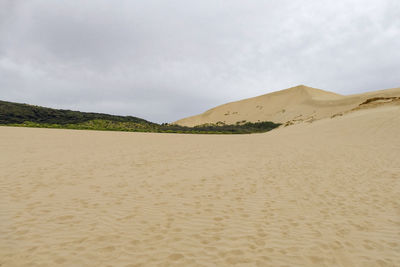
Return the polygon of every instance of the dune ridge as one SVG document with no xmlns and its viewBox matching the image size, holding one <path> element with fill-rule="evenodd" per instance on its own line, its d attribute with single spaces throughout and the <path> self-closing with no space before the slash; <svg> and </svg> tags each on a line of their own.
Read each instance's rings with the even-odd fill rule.
<svg viewBox="0 0 400 267">
<path fill-rule="evenodd" d="M 220 122 L 227 124 L 233 124 L 244 121 L 250 122 L 267 121 L 271 121 L 276 123 L 291 124 L 306 121 L 310 122 L 316 120 L 333 116 L 333 115 L 351 110 L 369 98 L 378 97 L 385 97 L 400 96 L 400 88 L 382 90 L 360 94 L 345 96 L 330 92 L 302 85 L 255 97 L 251 98 L 229 103 L 213 108 L 199 115 L 193 116 L 179 120 L 173 123 L 184 126 L 193 126 L 205 124 L 214 124 Z"/>
<path fill-rule="evenodd" d="M 400 190 L 400 106 L 392 102 L 357 109 L 339 116 L 277 129 L 264 134 L 226 136 L 82 131 L 51 129 L 0 127 L 0 187 L 1 191 L 0 214 L 0 266 L 7 266 L 232 266 L 400 266 L 400 204 L 399 200 Z"/>
</svg>

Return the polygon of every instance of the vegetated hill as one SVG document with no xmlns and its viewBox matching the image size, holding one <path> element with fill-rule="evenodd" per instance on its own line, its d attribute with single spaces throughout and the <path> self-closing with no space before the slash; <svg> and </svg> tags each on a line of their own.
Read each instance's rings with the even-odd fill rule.
<svg viewBox="0 0 400 267">
<path fill-rule="evenodd" d="M 94 113 L 75 111 L 49 108 L 26 104 L 15 103 L 3 101 L 0 101 L 0 124 L 21 123 L 28 121 L 36 123 L 65 124 L 83 123 L 92 120 L 109 120 L 119 122 L 131 122 L 143 124 L 155 125 L 156 124 L 140 118 L 129 116 L 121 116 L 98 113 Z"/>
<path fill-rule="evenodd" d="M 179 125 L 192 127 L 198 125 L 209 123 L 217 123 L 234 124 L 238 122 L 247 122 L 272 121 L 277 123 L 290 124 L 305 121 L 311 121 L 328 117 L 356 108 L 360 104 L 368 99 L 376 97 L 389 97 L 400 96 L 400 88 L 396 88 L 353 95 L 346 96 L 301 85 L 275 92 L 218 106 L 201 114 L 176 121 L 175 123 Z"/>
<path fill-rule="evenodd" d="M 148 132 L 185 133 L 207 133 L 211 134 L 218 133 L 229 133 L 235 134 L 248 133 L 265 132 L 273 129 L 281 125 L 271 122 L 245 123 L 233 125 L 202 125 L 194 127 L 189 127 L 170 124 L 157 124 L 140 118 L 129 116 L 120 116 L 98 113 L 93 113 L 55 109 L 31 105 L 0 101 L 0 125 L 31 127 L 54 128 L 80 129 L 103 130 L 125 131 Z"/>
</svg>

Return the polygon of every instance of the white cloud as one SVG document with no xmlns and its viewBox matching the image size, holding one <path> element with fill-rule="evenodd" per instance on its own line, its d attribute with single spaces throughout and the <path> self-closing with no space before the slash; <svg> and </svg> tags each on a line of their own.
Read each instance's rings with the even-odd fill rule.
<svg viewBox="0 0 400 267">
<path fill-rule="evenodd" d="M 0 8 L 0 99 L 49 106 L 136 116 L 159 122 L 170 121 L 201 112 L 218 104 L 253 96 L 300 84 L 304 84 L 345 94 L 399 86 L 400 60 L 400 5 L 398 0 L 366 1 L 347 0 L 343 1 L 270 1 L 253 0 L 247 1 L 167 1 L 155 0 L 141 1 L 105 0 L 59 1 L 41 0 L 21 1 L 1 0 Z"/>
</svg>

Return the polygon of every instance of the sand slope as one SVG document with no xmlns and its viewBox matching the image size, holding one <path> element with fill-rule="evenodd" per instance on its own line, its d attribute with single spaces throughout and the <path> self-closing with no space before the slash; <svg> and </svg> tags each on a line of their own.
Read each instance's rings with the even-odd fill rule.
<svg viewBox="0 0 400 267">
<path fill-rule="evenodd" d="M 0 127 L 0 266 L 229 266 L 235 264 L 242 266 L 400 266 L 400 105 L 383 105 L 353 112 L 338 117 L 284 127 L 264 134 L 242 135 L 190 135 L 106 132 Z"/>
<path fill-rule="evenodd" d="M 280 123 L 310 121 L 330 117 L 335 114 L 351 110 L 369 98 L 381 96 L 383 97 L 400 96 L 400 88 L 383 90 L 361 94 L 345 96 L 309 87 L 302 85 L 291 88 L 243 100 L 222 105 L 207 111 L 202 114 L 179 120 L 174 123 L 185 126 L 194 126 L 209 123 L 223 122 L 227 124 L 234 124 L 241 121 L 253 122 L 262 121 L 271 121 Z"/>
</svg>

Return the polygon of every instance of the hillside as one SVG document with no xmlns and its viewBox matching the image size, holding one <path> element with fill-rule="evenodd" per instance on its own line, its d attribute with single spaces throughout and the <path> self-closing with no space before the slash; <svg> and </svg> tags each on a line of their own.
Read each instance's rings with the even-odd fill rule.
<svg viewBox="0 0 400 267">
<path fill-rule="evenodd" d="M 226 133 L 233 134 L 256 133 L 269 131 L 279 126 L 280 124 L 269 122 L 248 123 L 239 125 L 205 125 L 193 127 L 179 126 L 181 125 L 160 124 L 154 123 L 140 118 L 129 116 L 121 116 L 98 113 L 92 113 L 48 108 L 32 105 L 0 101 L 0 125 L 29 127 L 50 128 L 82 129 L 93 130 L 107 130 L 120 131 L 143 132 L 187 133 L 198 133 L 217 134 Z"/>
<path fill-rule="evenodd" d="M 131 122 L 150 125 L 155 124 L 140 118 L 129 116 L 121 116 L 98 113 L 92 113 L 76 111 L 57 109 L 43 107 L 34 105 L 24 104 L 2 101 L 0 101 L 0 124 L 17 123 L 21 123 L 28 121 L 38 123 L 53 123 L 62 124 L 81 123 L 96 119 L 109 120 L 121 122 Z"/>
<path fill-rule="evenodd" d="M 389 97 L 400 96 L 400 88 L 396 88 L 353 95 L 346 96 L 301 85 L 298 86 L 260 96 L 229 103 L 213 108 L 201 114 L 176 121 L 175 123 L 179 125 L 192 127 L 198 125 L 209 123 L 217 123 L 234 124 L 238 122 L 245 122 L 272 121 L 278 123 L 290 124 L 303 121 L 313 121 L 319 119 L 330 117 L 336 114 L 345 112 L 355 108 L 366 100 L 376 97 Z"/>
</svg>

